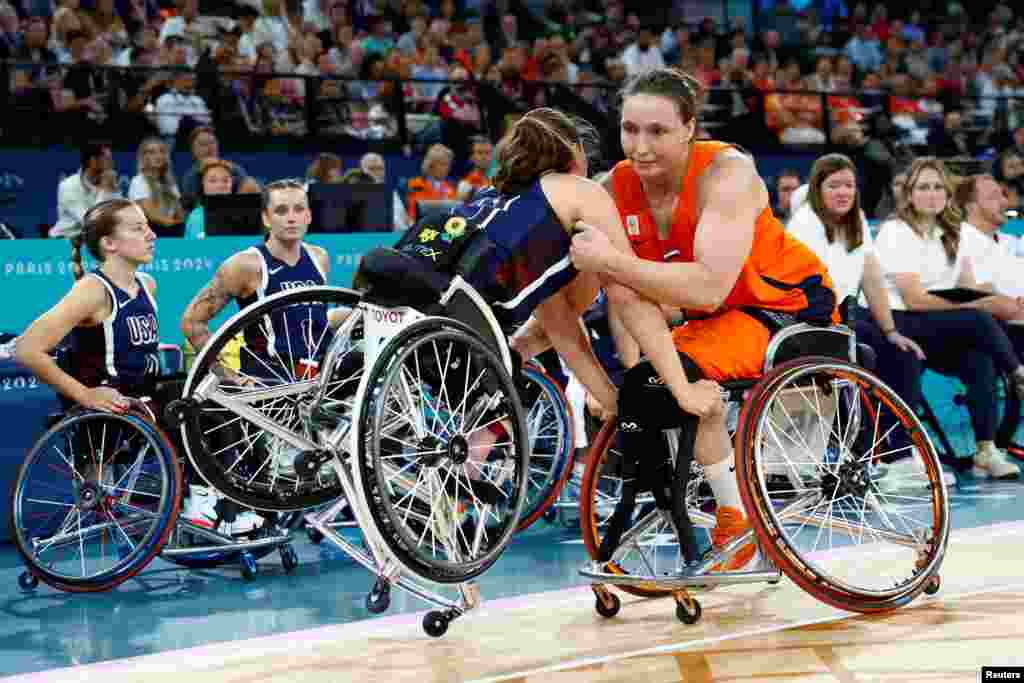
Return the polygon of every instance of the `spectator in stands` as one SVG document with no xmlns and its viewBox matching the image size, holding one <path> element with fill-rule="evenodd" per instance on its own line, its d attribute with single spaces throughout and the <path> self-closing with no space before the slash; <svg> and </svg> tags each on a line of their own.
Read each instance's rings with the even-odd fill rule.
<svg viewBox="0 0 1024 683">
<path fill-rule="evenodd" d="M 844 46 L 844 53 L 861 72 L 869 72 L 879 70 L 884 60 L 880 44 L 870 25 L 864 24 L 858 27 L 857 34 Z"/>
<path fill-rule="evenodd" d="M 171 37 L 177 37 L 183 39 L 188 58 L 188 64 L 195 64 L 197 58 L 200 51 L 203 34 L 202 29 L 197 21 L 198 17 L 198 0 L 176 0 L 177 14 L 165 21 L 161 29 L 159 40 L 161 44 L 166 44 Z"/>
<path fill-rule="evenodd" d="M 933 155 L 942 158 L 965 156 L 971 156 L 973 152 L 969 139 L 962 125 L 962 114 L 960 110 L 955 109 L 946 112 L 943 118 L 942 128 L 933 128 L 928 138 L 928 144 Z"/>
<path fill-rule="evenodd" d="M 79 0 L 60 0 L 56 11 L 51 22 L 50 49 L 56 54 L 62 63 L 77 61 L 72 59 L 71 51 L 71 36 L 79 34 L 85 36 L 87 40 L 96 32 L 87 14 L 80 9 Z"/>
<path fill-rule="evenodd" d="M 1019 195 L 1024 188 L 1024 158 L 1014 149 L 1009 149 L 1000 154 L 993 166 L 993 177 L 1005 187 L 1012 188 Z"/>
<path fill-rule="evenodd" d="M 906 169 L 902 168 L 895 171 L 881 199 L 875 208 L 874 215 L 879 220 L 888 220 L 895 217 L 898 212 L 898 203 L 904 195 L 904 187 L 906 180 Z"/>
<path fill-rule="evenodd" d="M 195 207 L 198 197 L 203 189 L 200 177 L 203 162 L 209 159 L 218 159 L 220 154 L 219 149 L 219 143 L 215 130 L 211 127 L 199 127 L 192 131 L 189 142 L 193 158 L 193 165 L 183 178 L 181 185 L 183 207 L 189 211 Z M 233 177 L 233 184 L 236 188 L 245 175 L 245 170 L 237 164 L 230 164 L 230 171 Z"/>
<path fill-rule="evenodd" d="M 169 237 L 180 237 L 184 227 L 185 214 L 180 199 L 180 193 L 167 146 L 161 139 L 153 137 L 143 140 L 137 151 L 137 174 L 132 178 L 129 188 L 129 199 L 135 202 L 144 212 L 151 226 L 158 236 Z"/>
<path fill-rule="evenodd" d="M 776 201 L 773 207 L 773 212 L 779 220 L 785 222 L 791 217 L 798 207 L 790 205 L 793 193 L 802 183 L 800 171 L 792 168 L 785 168 L 776 177 L 776 184 L 775 191 Z"/>
<path fill-rule="evenodd" d="M 975 475 L 1002 478 L 1017 478 L 1020 470 L 994 445 L 997 417 L 993 388 L 996 367 L 1010 375 L 1017 391 L 1024 396 L 1024 369 L 998 319 L 1011 319 L 1024 315 L 1024 304 L 1006 296 L 991 295 L 969 303 L 954 303 L 933 292 L 960 286 L 972 287 L 976 284 L 969 267 L 965 268 L 967 251 L 960 224 L 960 213 L 953 200 L 953 188 L 944 164 L 935 158 L 917 159 L 909 169 L 897 218 L 885 222 L 880 228 L 875 248 L 884 271 L 895 324 L 902 334 L 911 338 L 925 351 L 925 366 L 938 372 L 958 377 L 967 388 L 966 399 L 977 444 L 974 466 Z"/>
<path fill-rule="evenodd" d="M 361 158 L 359 168 L 371 178 L 373 182 L 382 184 L 386 183 L 386 165 L 382 156 L 375 153 L 367 153 Z M 411 224 L 403 202 L 397 191 L 393 191 L 392 195 L 393 201 L 393 221 L 395 230 L 404 232 Z"/>
<path fill-rule="evenodd" d="M 204 201 L 206 196 L 231 194 L 232 190 L 233 176 L 236 170 L 231 163 L 225 160 L 213 157 L 207 157 L 201 164 L 199 173 L 200 187 L 200 193 L 197 199 L 198 203 L 189 215 L 186 224 L 185 237 L 199 239 L 205 238 L 205 212 Z"/>
<path fill-rule="evenodd" d="M 24 67 L 10 65 L 10 100 L 5 117 L 12 130 L 41 132 L 38 125 L 40 113 L 55 111 L 63 86 L 59 72 L 52 68 L 57 64 L 57 56 L 47 48 L 47 26 L 44 18 L 29 18 L 26 22 L 24 36 L 21 42 L 10 56 L 13 61 L 31 64 Z M 57 87 L 51 97 L 47 75 L 48 64 L 51 69 L 50 75 Z M 8 55 L 0 55 L 0 60 Z"/>
<path fill-rule="evenodd" d="M 178 136 L 180 130 L 188 137 L 197 126 L 204 124 L 209 125 L 212 120 L 208 106 L 202 97 L 195 92 L 195 74 L 191 72 L 178 72 L 175 77 L 170 90 L 159 97 L 150 112 L 155 124 L 163 137 L 173 140 Z"/>
<path fill-rule="evenodd" d="M 457 189 L 457 198 L 464 202 L 470 201 L 474 194 L 480 190 L 490 185 L 490 179 L 489 174 L 493 159 L 493 146 L 488 138 L 481 136 L 475 136 L 471 141 L 471 148 L 470 161 L 473 169 L 459 182 Z"/>
<path fill-rule="evenodd" d="M 876 368 L 879 376 L 907 401 L 916 400 L 924 353 L 914 341 L 900 334 L 894 320 L 882 269 L 874 250 L 872 235 L 860 203 L 855 166 L 849 158 L 840 154 L 828 154 L 815 161 L 809 177 L 807 200 L 796 209 L 785 228 L 814 252 L 827 266 L 837 298 L 846 310 L 848 323 L 856 330 L 858 340 L 871 346 L 876 354 Z M 862 289 L 870 311 L 861 309 L 855 304 Z"/>
<path fill-rule="evenodd" d="M 964 210 L 965 218 L 962 229 L 969 248 L 969 255 L 975 278 L 980 288 L 1015 297 L 1024 296 L 1024 261 L 1018 255 L 1018 237 L 1003 233 L 1001 229 L 1007 221 L 1008 198 L 1001 185 L 991 175 L 978 174 L 967 177 L 958 185 L 956 195 L 957 204 Z M 1024 327 L 1011 324 L 1008 328 L 1018 354 L 1024 353 Z"/>
<path fill-rule="evenodd" d="M 313 182 L 328 184 L 341 182 L 344 166 L 342 159 L 336 155 L 331 153 L 320 153 L 308 168 L 306 172 L 306 179 Z"/>
<path fill-rule="evenodd" d="M 129 36 L 125 25 L 121 17 L 115 9 L 114 0 L 96 0 L 95 8 L 90 17 L 96 29 L 98 36 L 104 37 L 116 51 L 123 48 L 129 44 Z"/>
<path fill-rule="evenodd" d="M 417 220 L 417 205 L 420 201 L 429 200 L 456 199 L 456 190 L 448 180 L 454 155 L 451 149 L 441 144 L 434 144 L 429 148 L 424 156 L 421 167 L 422 176 L 410 180 L 407 185 L 408 189 L 406 202 L 407 212 L 412 224 Z"/>
<path fill-rule="evenodd" d="M 0 6 L 0 60 L 9 58 L 18 51 L 21 45 L 21 38 L 19 28 L 19 18 L 16 10 L 10 5 L 3 2 Z"/>
<path fill-rule="evenodd" d="M 80 151 L 81 165 L 78 173 L 61 181 L 58 187 L 58 197 L 57 206 L 58 220 L 48 233 L 52 237 L 62 237 L 79 230 L 80 222 L 86 211 L 99 202 L 120 196 L 117 180 L 117 174 L 113 167 L 113 160 L 110 144 L 105 142 L 89 142 L 82 146 Z"/>
<path fill-rule="evenodd" d="M 435 104 L 435 113 L 441 118 L 441 142 L 455 154 L 456 158 L 465 159 L 469 151 L 469 138 L 482 132 L 483 122 L 479 105 L 473 86 L 468 84 L 469 73 L 462 64 L 456 63 L 451 66 L 449 73 L 450 85 L 442 90 Z"/>
<path fill-rule="evenodd" d="M 632 77 L 638 74 L 645 73 L 654 69 L 664 67 L 665 63 L 659 44 L 656 40 L 651 26 L 643 26 L 639 31 L 635 42 L 631 44 L 622 52 L 621 59 L 625 65 L 628 76 Z"/>
</svg>

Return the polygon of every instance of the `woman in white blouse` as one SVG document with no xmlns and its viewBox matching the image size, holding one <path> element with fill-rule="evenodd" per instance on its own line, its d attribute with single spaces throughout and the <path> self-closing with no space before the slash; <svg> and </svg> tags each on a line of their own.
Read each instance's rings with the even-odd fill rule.
<svg viewBox="0 0 1024 683">
<path fill-rule="evenodd" d="M 185 214 L 180 198 L 180 192 L 171 162 L 168 147 L 160 138 L 151 137 L 142 141 L 137 150 L 137 174 L 132 178 L 129 188 L 129 198 L 140 206 L 158 236 L 169 236 L 180 237 L 184 227 Z"/>
<path fill-rule="evenodd" d="M 926 353 L 926 366 L 941 373 L 958 377 L 966 387 L 966 400 L 977 444 L 974 466 L 974 475 L 1017 479 L 1019 471 L 994 444 L 997 416 L 993 387 L 996 379 L 996 368 L 1010 375 L 1016 391 L 1024 396 L 1024 369 L 1005 332 L 997 320 L 1011 320 L 1024 315 L 1024 301 L 1001 295 L 984 296 L 973 301 L 959 303 L 937 295 L 936 291 L 958 287 L 971 288 L 976 286 L 972 266 L 961 243 L 960 229 L 961 215 L 953 200 L 953 185 L 943 163 L 935 158 L 918 158 L 908 170 L 901 205 L 895 218 L 882 224 L 874 247 L 884 272 L 894 323 L 903 334 L 915 340 Z"/>
<path fill-rule="evenodd" d="M 827 265 L 838 301 L 845 303 L 849 323 L 856 329 L 858 340 L 873 348 L 877 355 L 877 372 L 899 395 L 912 404 L 918 396 L 924 351 L 911 339 L 899 333 L 894 321 L 881 266 L 875 253 L 872 237 L 860 203 L 855 166 L 849 158 L 841 154 L 829 154 L 818 159 L 813 165 L 807 187 L 807 199 L 798 205 L 786 229 L 814 251 Z M 871 312 L 858 308 L 855 302 L 862 289 Z"/>
</svg>

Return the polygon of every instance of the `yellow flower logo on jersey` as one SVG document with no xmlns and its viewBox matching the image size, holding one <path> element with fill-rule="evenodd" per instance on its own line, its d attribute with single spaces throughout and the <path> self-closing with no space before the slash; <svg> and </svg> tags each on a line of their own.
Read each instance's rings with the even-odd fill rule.
<svg viewBox="0 0 1024 683">
<path fill-rule="evenodd" d="M 420 232 L 419 237 L 419 241 L 423 243 L 427 243 L 433 241 L 438 237 L 439 233 L 438 231 L 431 228 L 425 228 Z"/>
<path fill-rule="evenodd" d="M 464 217 L 453 216 L 445 223 L 444 230 L 447 235 L 452 239 L 460 237 L 464 234 L 467 223 Z"/>
</svg>

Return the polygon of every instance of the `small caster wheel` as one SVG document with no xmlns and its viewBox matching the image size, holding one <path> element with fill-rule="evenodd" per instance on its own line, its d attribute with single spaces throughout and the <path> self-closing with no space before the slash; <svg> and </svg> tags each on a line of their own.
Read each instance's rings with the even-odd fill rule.
<svg viewBox="0 0 1024 683">
<path fill-rule="evenodd" d="M 290 544 L 288 545 L 281 546 L 280 551 L 281 560 L 283 569 L 287 573 L 292 573 L 299 564 L 297 554 L 293 547 Z"/>
<path fill-rule="evenodd" d="M 552 524 L 556 522 L 558 514 L 558 508 L 552 506 L 543 512 L 543 518 L 547 523 Z"/>
<path fill-rule="evenodd" d="M 164 411 L 164 418 L 166 426 L 172 429 L 177 429 L 184 423 L 190 419 L 194 411 L 194 402 L 188 399 L 177 399 L 169 403 Z"/>
<path fill-rule="evenodd" d="M 319 545 L 323 541 L 324 535 L 316 528 L 311 526 L 307 526 L 306 529 L 307 536 L 312 544 Z"/>
<path fill-rule="evenodd" d="M 617 615 L 621 608 L 621 601 L 619 597 L 613 593 L 609 592 L 606 594 L 609 596 L 611 605 L 607 605 L 601 597 L 596 597 L 595 602 L 595 609 L 599 615 L 605 618 L 611 618 Z"/>
<path fill-rule="evenodd" d="M 702 609 L 700 604 L 696 599 L 691 599 L 690 604 L 692 607 L 692 612 L 688 608 L 684 602 L 677 602 L 676 615 L 679 620 L 688 625 L 692 625 L 696 623 L 700 620 L 702 613 Z"/>
<path fill-rule="evenodd" d="M 426 614 L 423 620 L 423 628 L 426 634 L 437 639 L 446 633 L 449 623 L 449 617 L 444 612 L 438 611 L 431 611 Z"/>
<path fill-rule="evenodd" d="M 928 581 L 925 586 L 924 591 L 925 595 L 933 595 L 939 592 L 941 588 L 941 577 L 937 575 L 933 575 Z"/>
<path fill-rule="evenodd" d="M 386 580 L 378 578 L 371 591 L 366 597 L 365 605 L 368 611 L 374 614 L 378 614 L 382 613 L 388 609 L 390 605 L 390 584 Z M 426 629 L 426 620 L 424 623 Z"/>
<path fill-rule="evenodd" d="M 24 591 L 29 591 L 33 590 L 38 586 L 39 580 L 35 575 L 27 571 L 23 571 L 18 578 L 18 584 L 20 589 Z"/>
<path fill-rule="evenodd" d="M 253 580 L 257 574 L 257 566 L 256 559 L 249 551 L 243 551 L 241 555 L 241 575 L 246 580 Z"/>
</svg>

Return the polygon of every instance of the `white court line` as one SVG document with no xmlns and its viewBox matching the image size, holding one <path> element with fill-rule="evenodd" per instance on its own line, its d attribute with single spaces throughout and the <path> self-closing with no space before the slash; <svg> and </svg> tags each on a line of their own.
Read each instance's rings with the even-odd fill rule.
<svg viewBox="0 0 1024 683">
<path fill-rule="evenodd" d="M 467 683 L 491 683 L 590 666 L 642 656 L 674 653 L 741 638 L 770 634 L 801 627 L 841 621 L 853 617 L 863 616 L 859 613 L 837 610 L 837 614 L 829 616 L 766 627 L 761 627 L 739 632 L 673 644 L 661 645 L 618 654 L 584 658 L 558 664 L 473 680 Z M 1024 530 L 1024 521 L 1014 521 L 979 527 L 958 529 L 951 532 L 947 551 L 960 536 L 967 536 L 973 545 L 1003 536 L 1017 534 Z M 924 601 L 900 609 L 912 609 L 926 605 L 932 602 L 949 601 L 990 593 L 1007 591 L 1024 590 L 1024 582 L 970 590 L 959 593 L 926 596 Z"/>
<path fill-rule="evenodd" d="M 466 683 L 492 683 L 585 667 L 589 667 L 642 656 L 674 653 L 747 637 L 765 635 L 802 627 L 841 621 L 852 617 L 865 616 L 858 613 L 840 611 L 836 615 L 753 629 L 730 634 L 694 640 L 676 644 L 669 644 L 622 653 L 597 657 L 583 658 L 563 663 L 484 678 L 471 680 Z M 1024 590 L 1024 582 L 984 588 L 951 595 L 939 595 L 930 597 L 913 607 L 905 607 L 901 610 L 918 608 L 933 602 L 945 602 L 996 592 Z"/>
</svg>

